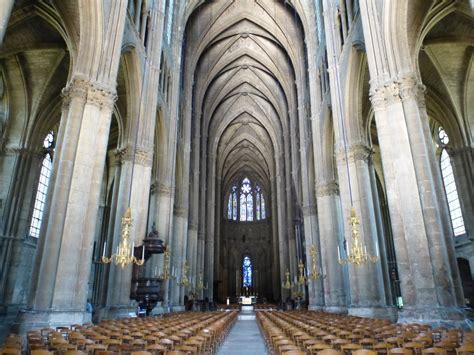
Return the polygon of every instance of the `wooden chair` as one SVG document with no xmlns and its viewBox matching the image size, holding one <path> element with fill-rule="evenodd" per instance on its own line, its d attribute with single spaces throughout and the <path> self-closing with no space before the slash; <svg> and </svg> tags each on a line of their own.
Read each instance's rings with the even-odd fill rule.
<svg viewBox="0 0 474 355">
<path fill-rule="evenodd" d="M 430 354 L 445 355 L 447 354 L 446 349 L 436 347 L 432 347 L 430 348 L 429 348 L 422 350 L 422 354 Z"/>
<path fill-rule="evenodd" d="M 392 344 L 386 343 L 378 343 L 373 346 L 373 350 L 379 353 L 383 352 L 384 354 L 388 354 L 388 350 L 392 348 L 393 348 Z"/>
<path fill-rule="evenodd" d="M 180 346 L 176 346 L 174 350 L 177 350 L 186 352 L 188 354 L 193 355 L 197 355 L 198 353 L 198 348 L 196 347 L 191 346 L 187 345 L 178 345 Z"/>
<path fill-rule="evenodd" d="M 414 354 L 421 354 L 421 349 L 422 351 L 425 347 L 423 343 L 411 342 L 409 342 L 404 344 L 403 348 L 412 350 Z"/>
<path fill-rule="evenodd" d="M 470 344 L 464 345 L 460 347 L 455 349 L 456 351 L 456 355 L 470 355 L 474 354 L 474 343 L 472 343 Z"/>
<path fill-rule="evenodd" d="M 65 352 L 65 355 L 86 355 L 86 353 L 82 351 L 74 350 L 69 350 Z"/>
<path fill-rule="evenodd" d="M 343 352 L 333 349 L 325 349 L 323 350 L 318 352 L 317 355 L 343 355 Z"/>
<path fill-rule="evenodd" d="M 32 350 L 30 353 L 30 355 L 54 355 L 54 352 L 46 350 Z"/>
<path fill-rule="evenodd" d="M 389 350 L 388 353 L 390 355 L 413 355 L 413 351 L 411 349 L 399 348 L 396 348 Z"/>
<path fill-rule="evenodd" d="M 183 351 L 175 350 L 171 351 L 168 351 L 164 354 L 169 355 L 187 355 L 187 353 Z"/>
<path fill-rule="evenodd" d="M 369 349 L 360 349 L 352 352 L 352 355 L 377 355 L 377 352 Z"/>
<path fill-rule="evenodd" d="M 0 354 L 13 355 L 21 355 L 21 350 L 22 349 L 5 347 L 0 349 Z"/>
<path fill-rule="evenodd" d="M 152 353 L 147 351 L 133 351 L 132 350 L 131 355 L 152 355 Z"/>
<path fill-rule="evenodd" d="M 350 343 L 351 344 L 345 344 L 341 346 L 340 350 L 345 354 L 349 353 L 353 353 L 356 350 L 361 350 L 362 348 L 362 346 L 358 344 L 354 344 Z"/>
</svg>

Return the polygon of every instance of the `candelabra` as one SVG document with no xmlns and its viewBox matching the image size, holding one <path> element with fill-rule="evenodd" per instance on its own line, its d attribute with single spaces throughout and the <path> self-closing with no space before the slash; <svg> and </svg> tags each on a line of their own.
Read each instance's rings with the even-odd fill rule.
<svg viewBox="0 0 474 355">
<path fill-rule="evenodd" d="M 350 263 L 359 266 L 370 262 L 374 263 L 379 260 L 378 251 L 377 247 L 377 255 L 373 256 L 369 255 L 367 251 L 366 245 L 363 245 L 360 239 L 359 232 L 359 221 L 356 215 L 355 209 L 352 207 L 349 222 L 351 226 L 352 244 L 347 254 L 347 259 L 341 259 L 341 256 L 339 246 L 338 247 L 338 258 L 339 264 Z"/>
<path fill-rule="evenodd" d="M 287 271 L 285 273 L 285 280 L 286 281 L 282 282 L 282 288 L 285 289 L 290 290 L 292 287 L 293 286 L 290 280 L 290 273 L 287 268 Z"/>
<path fill-rule="evenodd" d="M 159 275 L 158 279 L 165 281 L 169 280 L 171 277 L 171 275 L 169 267 L 170 252 L 168 247 L 164 253 L 164 264 L 163 273 Z"/>
<path fill-rule="evenodd" d="M 184 286 L 185 287 L 189 286 L 190 283 L 187 275 L 189 268 L 187 261 L 185 261 L 183 267 L 181 279 L 179 283 L 180 286 Z"/>
<path fill-rule="evenodd" d="M 208 287 L 208 285 L 204 286 L 203 279 L 203 274 L 201 273 L 199 273 L 198 278 L 198 282 L 196 286 L 196 290 L 200 291 L 204 289 L 207 289 Z"/>
<path fill-rule="evenodd" d="M 298 282 L 299 285 L 304 285 L 306 283 L 306 279 L 304 273 L 304 265 L 302 260 L 300 259 L 299 263 L 298 264 L 299 273 Z"/>
<path fill-rule="evenodd" d="M 113 263 L 120 266 L 121 266 L 122 270 L 126 265 L 133 264 L 133 263 L 141 267 L 144 263 L 144 250 L 145 246 L 143 244 L 142 255 L 142 259 L 137 259 L 134 255 L 134 242 L 131 246 L 129 241 L 130 237 L 130 228 L 132 219 L 131 216 L 131 210 L 129 206 L 121 220 L 122 229 L 121 232 L 121 240 L 118 246 L 115 254 L 113 254 L 109 257 L 105 256 L 106 251 L 106 247 L 107 243 L 105 241 L 104 245 L 103 256 L 102 254 L 101 262 L 105 264 Z"/>
<path fill-rule="evenodd" d="M 320 268 L 318 270 L 317 265 L 317 255 L 316 248 L 313 244 L 311 247 L 310 254 L 312 262 L 311 272 L 308 276 L 308 281 L 312 282 L 318 280 L 319 278 L 323 278 L 323 280 L 326 276 L 327 275 L 323 274 Z"/>
</svg>

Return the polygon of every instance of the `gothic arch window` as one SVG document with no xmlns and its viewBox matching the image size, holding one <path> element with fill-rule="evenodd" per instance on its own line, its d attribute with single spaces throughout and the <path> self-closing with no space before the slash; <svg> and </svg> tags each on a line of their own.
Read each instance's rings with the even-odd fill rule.
<svg viewBox="0 0 474 355">
<path fill-rule="evenodd" d="M 466 233 L 458 195 L 451 162 L 448 151 L 446 150 L 446 146 L 449 142 L 449 138 L 443 127 L 438 127 L 438 136 L 442 151 L 441 149 L 440 163 L 442 176 L 449 209 L 454 236 L 462 235 Z"/>
<path fill-rule="evenodd" d="M 227 219 L 230 220 L 246 222 L 257 221 L 265 219 L 267 215 L 266 210 L 266 206 L 263 191 L 260 186 L 253 183 L 249 178 L 245 177 L 239 183 L 232 186 L 228 195 L 227 206 Z"/>
<path fill-rule="evenodd" d="M 244 256 L 242 266 L 242 273 L 243 287 L 251 287 L 252 285 L 252 277 L 253 269 L 251 260 L 249 256 Z"/>
<path fill-rule="evenodd" d="M 55 136 L 53 131 L 50 131 L 44 140 L 43 145 L 43 154 L 39 180 L 38 183 L 30 226 L 29 235 L 32 237 L 38 238 L 39 236 L 43 215 L 46 200 L 47 192 L 51 174 L 53 155 L 55 143 Z"/>
</svg>

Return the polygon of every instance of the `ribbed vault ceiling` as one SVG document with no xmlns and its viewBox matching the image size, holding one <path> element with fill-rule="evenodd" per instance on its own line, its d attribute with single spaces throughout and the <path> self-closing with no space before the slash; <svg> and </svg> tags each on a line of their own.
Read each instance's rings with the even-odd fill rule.
<svg viewBox="0 0 474 355">
<path fill-rule="evenodd" d="M 186 33 L 186 67 L 193 83 L 193 121 L 196 135 L 200 135 L 203 160 L 207 158 L 210 164 L 216 164 L 216 175 L 221 180 L 224 194 L 235 181 L 245 175 L 257 180 L 268 193 L 271 177 L 283 168 L 284 157 L 290 157 L 297 149 L 291 145 L 298 139 L 294 121 L 297 114 L 296 85 L 303 55 L 301 26 L 293 8 L 283 2 L 273 1 L 238 0 L 234 1 L 213 1 L 202 5 L 196 9 L 188 21 Z"/>
</svg>

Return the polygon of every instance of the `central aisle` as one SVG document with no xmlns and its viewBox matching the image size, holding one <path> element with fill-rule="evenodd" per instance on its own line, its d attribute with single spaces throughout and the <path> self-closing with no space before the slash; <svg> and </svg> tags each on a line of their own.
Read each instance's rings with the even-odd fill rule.
<svg viewBox="0 0 474 355">
<path fill-rule="evenodd" d="M 265 343 L 255 319 L 238 319 L 234 326 L 222 345 L 219 350 L 218 355 L 235 355 L 240 354 L 263 355 L 267 355 Z"/>
</svg>

